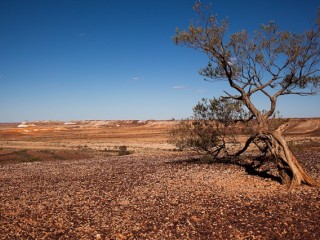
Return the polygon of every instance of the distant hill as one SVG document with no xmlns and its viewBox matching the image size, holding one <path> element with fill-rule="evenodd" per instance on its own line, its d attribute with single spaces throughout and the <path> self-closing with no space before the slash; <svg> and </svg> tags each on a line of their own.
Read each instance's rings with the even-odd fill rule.
<svg viewBox="0 0 320 240">
<path fill-rule="evenodd" d="M 84 128 L 117 127 L 135 127 L 142 126 L 154 128 L 170 128 L 179 122 L 179 120 L 79 120 L 77 121 L 69 121 L 65 122 L 61 121 L 41 121 L 23 122 L 24 127 L 50 126 L 78 127 Z M 289 126 L 284 133 L 288 135 L 302 134 L 305 135 L 320 136 L 320 118 L 288 118 Z M 0 128 L 15 128 L 19 126 L 21 127 L 21 123 L 0 123 Z"/>
<path fill-rule="evenodd" d="M 287 130 L 286 129 L 285 134 L 301 134 L 316 135 L 320 135 L 320 118 L 290 118 L 289 121 L 289 126 Z"/>
</svg>

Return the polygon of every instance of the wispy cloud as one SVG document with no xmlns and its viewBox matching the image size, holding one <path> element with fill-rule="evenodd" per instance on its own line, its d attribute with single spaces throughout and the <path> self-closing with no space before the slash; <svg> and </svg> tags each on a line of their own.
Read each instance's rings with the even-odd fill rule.
<svg viewBox="0 0 320 240">
<path fill-rule="evenodd" d="M 140 80 L 142 78 L 138 77 L 133 77 L 132 80 Z"/>
<path fill-rule="evenodd" d="M 200 89 L 195 92 L 199 93 L 202 93 L 208 91 L 205 89 Z"/>
<path fill-rule="evenodd" d="M 176 85 L 178 86 L 173 86 L 173 89 L 185 89 L 188 87 L 181 85 Z"/>
</svg>

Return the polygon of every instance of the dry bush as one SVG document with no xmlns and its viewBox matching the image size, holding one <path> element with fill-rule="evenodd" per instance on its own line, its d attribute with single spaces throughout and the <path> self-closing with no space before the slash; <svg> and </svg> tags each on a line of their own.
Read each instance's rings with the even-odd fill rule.
<svg viewBox="0 0 320 240">
<path fill-rule="evenodd" d="M 245 125 L 241 128 L 234 127 L 236 123 L 248 115 L 240 102 L 224 98 L 220 98 L 218 99 L 214 98 L 212 99 L 202 99 L 193 109 L 193 117 L 190 119 L 182 120 L 174 127 L 170 133 L 169 142 L 181 150 L 186 149 L 198 151 L 200 153 L 210 154 L 214 157 L 218 157 L 220 153 L 224 153 L 228 155 L 227 150 L 227 144 L 236 142 L 235 136 L 239 133 L 239 129 L 245 129 Z"/>
</svg>

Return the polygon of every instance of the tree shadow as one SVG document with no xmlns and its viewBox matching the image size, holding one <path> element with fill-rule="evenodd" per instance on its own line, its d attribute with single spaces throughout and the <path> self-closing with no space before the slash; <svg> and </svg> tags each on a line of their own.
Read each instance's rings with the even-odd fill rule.
<svg viewBox="0 0 320 240">
<path fill-rule="evenodd" d="M 180 159 L 168 162 L 165 164 L 180 165 L 188 165 L 192 164 L 199 165 L 203 164 L 205 165 L 209 164 L 222 165 L 230 165 L 239 166 L 242 168 L 244 168 L 245 172 L 249 175 L 256 176 L 260 177 L 264 179 L 268 179 L 281 183 L 281 178 L 278 176 L 276 176 L 269 172 L 269 169 L 261 170 L 260 168 L 263 163 L 263 161 L 255 159 L 256 161 L 242 161 L 238 159 L 240 158 L 231 157 L 213 158 L 209 156 L 199 156 L 195 157 L 191 157 L 186 159 Z M 261 164 L 256 164 L 257 161 L 262 161 L 259 163 Z"/>
<path fill-rule="evenodd" d="M 247 174 L 249 175 L 258 176 L 265 179 L 270 179 L 277 182 L 281 183 L 281 178 L 270 173 L 268 169 L 266 170 L 261 171 L 260 169 L 253 164 L 236 164 L 244 168 Z"/>
</svg>

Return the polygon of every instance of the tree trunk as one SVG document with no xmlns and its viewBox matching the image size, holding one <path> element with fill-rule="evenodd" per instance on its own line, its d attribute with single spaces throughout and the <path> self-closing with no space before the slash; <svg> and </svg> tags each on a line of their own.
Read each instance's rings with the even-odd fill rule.
<svg viewBox="0 0 320 240">
<path fill-rule="evenodd" d="M 289 192 L 296 186 L 304 183 L 310 186 L 320 186 L 303 168 L 298 161 L 289 148 L 287 144 L 282 135 L 285 128 L 285 126 L 280 126 L 276 131 L 264 133 L 259 136 L 267 145 L 267 147 L 271 154 L 278 162 L 278 167 L 281 180 L 285 184 L 289 184 Z"/>
<path fill-rule="evenodd" d="M 247 151 L 251 143 L 258 139 L 266 145 L 264 146 L 260 146 L 256 143 L 255 143 L 259 150 L 265 154 L 267 154 L 274 159 L 278 165 L 278 170 L 279 174 L 282 184 L 288 185 L 290 191 L 296 186 L 300 185 L 302 183 L 315 187 L 320 187 L 320 183 L 318 182 L 308 174 L 300 164 L 292 152 L 289 148 L 285 140 L 282 135 L 282 133 L 286 128 L 289 124 L 282 124 L 278 129 L 274 131 L 270 131 L 263 129 L 258 129 L 257 133 L 248 138 L 243 148 L 236 153 L 231 156 L 238 156 Z M 264 126 L 261 123 L 260 126 Z"/>
</svg>

